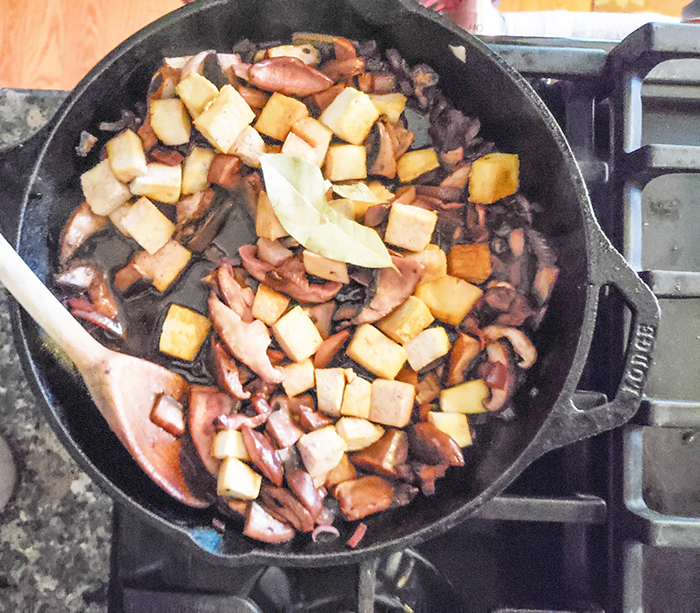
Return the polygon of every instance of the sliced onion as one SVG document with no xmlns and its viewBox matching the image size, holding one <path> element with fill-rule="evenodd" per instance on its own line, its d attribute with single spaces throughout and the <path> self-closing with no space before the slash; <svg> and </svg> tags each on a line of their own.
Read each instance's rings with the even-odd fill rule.
<svg viewBox="0 0 700 613">
<path fill-rule="evenodd" d="M 318 535 L 322 533 L 328 533 L 334 535 L 336 538 L 340 536 L 339 532 L 334 526 L 323 524 L 325 525 L 320 525 L 316 527 L 313 531 L 311 535 L 314 542 L 317 542 Z"/>
<path fill-rule="evenodd" d="M 367 525 L 361 522 L 357 527 L 355 531 L 347 543 L 352 549 L 357 546 L 364 536 L 367 530 Z"/>
</svg>

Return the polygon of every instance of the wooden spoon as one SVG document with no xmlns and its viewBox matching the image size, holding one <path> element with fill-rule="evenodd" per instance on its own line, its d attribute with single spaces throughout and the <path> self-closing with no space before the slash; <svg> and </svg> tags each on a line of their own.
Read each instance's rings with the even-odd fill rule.
<svg viewBox="0 0 700 613">
<path fill-rule="evenodd" d="M 183 378 L 165 368 L 142 359 L 116 352 L 104 347 L 87 332 L 44 285 L 4 238 L 0 234 L 0 281 L 50 337 L 54 340 L 76 365 L 98 409 L 110 427 L 146 473 L 164 490 L 180 502 L 193 507 L 209 506 L 209 502 L 194 494 L 185 482 L 181 469 L 182 441 L 151 422 L 150 415 L 156 398 L 161 394 L 167 394 L 181 401 L 189 387 Z"/>
</svg>

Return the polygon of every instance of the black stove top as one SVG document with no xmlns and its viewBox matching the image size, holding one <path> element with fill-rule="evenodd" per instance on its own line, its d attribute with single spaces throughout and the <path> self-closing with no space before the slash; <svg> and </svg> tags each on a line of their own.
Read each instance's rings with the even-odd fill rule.
<svg viewBox="0 0 700 613">
<path fill-rule="evenodd" d="M 694 357 L 700 353 L 700 242 L 694 239 L 700 226 L 700 59 L 700 35 L 692 26 L 646 25 L 619 44 L 547 39 L 489 38 L 485 42 L 528 78 L 561 125 L 580 164 L 598 218 L 608 236 L 659 297 L 663 309 L 660 335 L 643 405 L 633 425 L 557 450 L 538 460 L 506 491 L 452 531 L 411 550 L 394 553 L 358 566 L 305 569 L 220 566 L 194 554 L 143 525 L 121 508 L 115 508 L 110 603 L 114 611 L 539 611 L 688 611 L 700 609 L 700 476 L 700 382 Z M 614 392 L 621 374 L 627 313 L 621 298 L 611 290 L 602 297 L 597 329 L 576 405 L 596 405 Z"/>
</svg>

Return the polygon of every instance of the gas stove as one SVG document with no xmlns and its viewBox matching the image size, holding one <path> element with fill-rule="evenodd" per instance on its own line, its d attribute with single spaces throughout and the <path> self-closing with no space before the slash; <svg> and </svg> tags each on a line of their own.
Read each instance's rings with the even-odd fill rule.
<svg viewBox="0 0 700 613">
<path fill-rule="evenodd" d="M 662 306 L 660 333 L 642 407 L 632 424 L 548 454 L 533 464 L 512 486 L 451 532 L 416 547 L 352 566 L 317 569 L 218 566 L 152 530 L 120 508 L 115 508 L 110 587 L 110 608 L 116 611 L 539 611 L 688 611 L 700 609 L 700 399 L 700 381 L 693 357 L 700 353 L 700 208 L 700 32 L 691 26 L 648 24 L 618 44 L 554 39 L 484 38 L 488 45 L 528 78 L 561 125 L 584 174 L 599 221 L 612 241 L 655 292 Z M 576 406 L 595 406 L 613 394 L 620 377 L 629 315 L 623 301 L 613 290 L 604 290 L 591 354 L 580 385 Z"/>
</svg>

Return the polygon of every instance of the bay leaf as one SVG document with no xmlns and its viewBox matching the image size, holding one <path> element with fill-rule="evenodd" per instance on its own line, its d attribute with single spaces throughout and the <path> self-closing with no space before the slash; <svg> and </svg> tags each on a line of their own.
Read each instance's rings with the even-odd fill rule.
<svg viewBox="0 0 700 613">
<path fill-rule="evenodd" d="M 351 184 L 333 185 L 333 191 L 343 198 L 367 203 L 380 204 L 385 201 L 376 196 L 365 183 L 361 182 Z"/>
<path fill-rule="evenodd" d="M 318 167 L 301 158 L 285 154 L 263 154 L 260 158 L 265 187 L 273 209 L 281 225 L 295 239 L 306 248 L 326 258 L 370 268 L 392 267 L 391 257 L 379 234 L 373 229 L 346 218 L 333 209 L 326 200 L 326 183 Z"/>
</svg>

